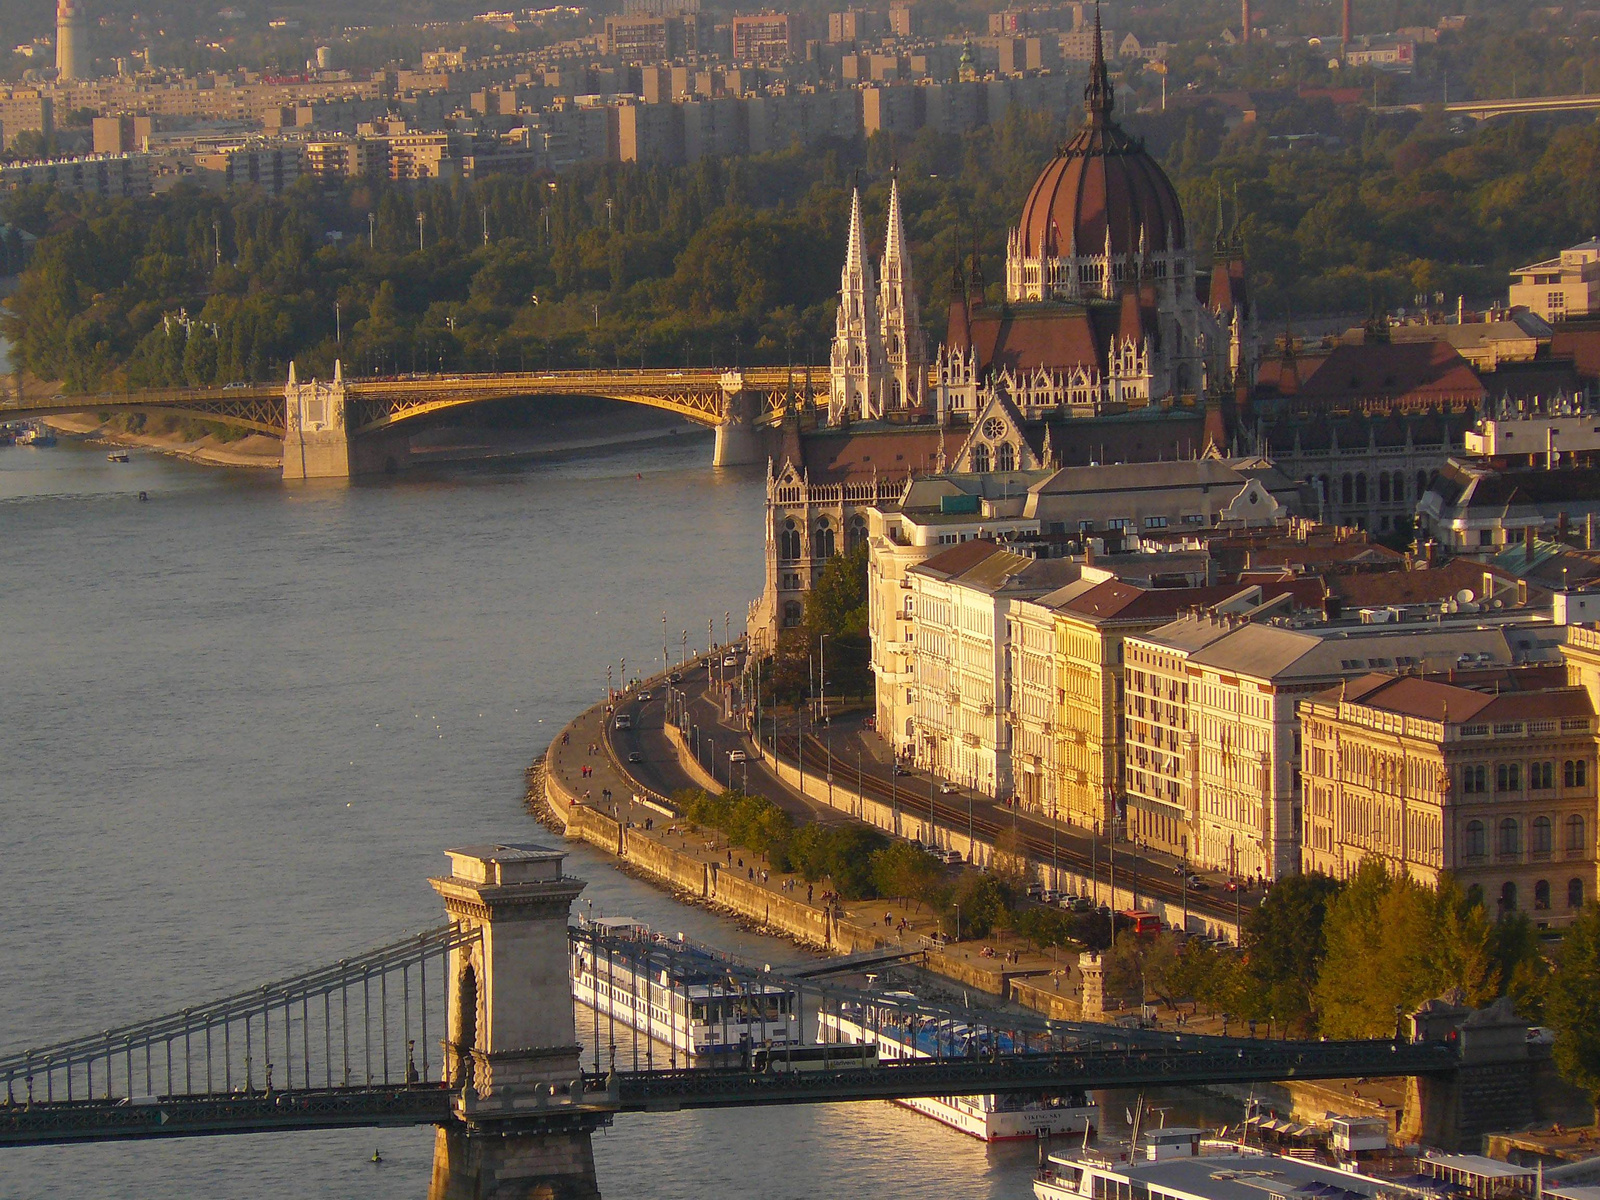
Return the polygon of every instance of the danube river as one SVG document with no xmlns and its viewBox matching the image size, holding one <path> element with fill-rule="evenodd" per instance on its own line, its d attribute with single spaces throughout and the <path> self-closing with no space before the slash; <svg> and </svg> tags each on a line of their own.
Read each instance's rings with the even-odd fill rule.
<svg viewBox="0 0 1600 1200">
<path fill-rule="evenodd" d="M 563 461 L 443 472 L 355 486 L 283 485 L 267 476 L 197 467 L 136 450 L 122 466 L 94 447 L 0 448 L 0 821 L 6 853 L 0 859 L 0 1048 L 20 1048 L 158 1013 L 327 962 L 439 922 L 442 913 L 425 877 L 445 869 L 444 847 L 488 839 L 550 839 L 521 809 L 522 771 L 564 721 L 604 691 L 607 661 L 638 674 L 660 662 L 663 612 L 674 653 L 686 628 L 692 649 L 759 590 L 761 476 L 711 472 L 706 436 Z M 986 1149 L 907 1110 L 878 1104 L 626 1117 L 594 1140 L 603 1194 L 664 1200 L 1027 1197 L 1033 1148 Z M 431 1129 L 292 1134 L 0 1152 L 0 1198 L 425 1197 L 429 1184 Z M 625 914 L 781 963 L 798 952 L 673 901 L 617 872 L 586 848 L 568 848 L 598 913 Z M 1107 1124 L 1121 1123 L 1119 1099 L 1107 1105 Z"/>
</svg>

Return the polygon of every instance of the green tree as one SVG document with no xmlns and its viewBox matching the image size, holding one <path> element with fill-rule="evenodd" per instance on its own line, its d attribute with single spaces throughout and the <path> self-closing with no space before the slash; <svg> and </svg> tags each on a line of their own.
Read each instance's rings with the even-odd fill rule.
<svg viewBox="0 0 1600 1200">
<path fill-rule="evenodd" d="M 1567 930 L 1556 966 L 1549 979 L 1545 1007 L 1546 1020 L 1556 1031 L 1554 1058 L 1564 1077 L 1600 1102 L 1600 905 L 1590 902 Z"/>
<path fill-rule="evenodd" d="M 1280 879 L 1268 892 L 1261 905 L 1249 916 L 1243 941 L 1250 992 L 1250 1016 L 1274 1018 L 1306 1034 L 1315 1027 L 1316 1016 L 1313 999 L 1326 948 L 1324 926 L 1329 902 L 1340 893 L 1340 883 L 1321 873 L 1305 873 Z"/>
<path fill-rule="evenodd" d="M 872 866 L 874 885 L 879 895 L 901 899 L 919 905 L 940 903 L 945 875 L 940 864 L 924 851 L 906 841 L 894 840 L 873 855 Z"/>
</svg>

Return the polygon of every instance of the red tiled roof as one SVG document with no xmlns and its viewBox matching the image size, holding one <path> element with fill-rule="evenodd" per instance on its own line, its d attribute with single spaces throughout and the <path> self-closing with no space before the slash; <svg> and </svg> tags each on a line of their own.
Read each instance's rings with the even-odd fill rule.
<svg viewBox="0 0 1600 1200">
<path fill-rule="evenodd" d="M 1300 395 L 1308 400 L 1324 402 L 1389 399 L 1413 405 L 1482 398 L 1485 389 L 1467 362 L 1448 342 L 1436 341 L 1408 343 L 1369 342 L 1336 347 L 1310 378 L 1301 381 Z"/>
<path fill-rule="evenodd" d="M 910 570 L 940 575 L 946 578 L 958 576 L 1002 549 L 994 541 L 987 539 L 974 539 L 956 545 L 920 563 Z"/>
</svg>

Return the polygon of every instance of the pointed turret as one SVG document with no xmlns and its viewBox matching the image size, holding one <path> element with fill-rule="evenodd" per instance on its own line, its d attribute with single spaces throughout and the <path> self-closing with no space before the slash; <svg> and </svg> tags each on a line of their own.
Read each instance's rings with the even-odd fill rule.
<svg viewBox="0 0 1600 1200">
<path fill-rule="evenodd" d="M 896 174 L 891 181 L 884 254 L 880 266 L 879 311 L 886 369 L 882 406 L 886 411 L 923 406 L 926 383 L 926 350 L 908 246 L 905 234 Z"/>
<path fill-rule="evenodd" d="M 1111 121 L 1115 106 L 1115 97 L 1104 55 L 1100 8 L 1097 0 L 1095 10 L 1095 40 L 1089 82 L 1085 89 L 1085 105 L 1090 125 L 1104 125 Z"/>
<path fill-rule="evenodd" d="M 880 415 L 884 356 L 872 271 L 865 244 L 859 190 L 854 188 L 845 262 L 841 274 L 841 290 L 831 357 L 830 422 L 839 422 L 849 415 L 868 419 Z"/>
</svg>

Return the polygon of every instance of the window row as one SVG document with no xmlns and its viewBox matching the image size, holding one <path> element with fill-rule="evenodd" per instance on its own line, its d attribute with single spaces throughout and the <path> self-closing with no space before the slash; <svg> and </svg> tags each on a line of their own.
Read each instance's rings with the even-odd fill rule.
<svg viewBox="0 0 1600 1200">
<path fill-rule="evenodd" d="M 1495 793 L 1519 792 L 1523 790 L 1523 764 L 1518 762 L 1496 763 L 1493 778 Z M 1556 785 L 1555 761 L 1545 760 L 1527 764 L 1527 789 L 1535 791 L 1553 789 Z M 1461 790 L 1463 794 L 1485 794 L 1488 790 L 1489 773 L 1485 764 L 1472 764 L 1461 768 Z M 1584 758 L 1563 761 L 1561 773 L 1562 786 L 1566 788 L 1586 788 L 1588 784 L 1588 762 Z"/>
<path fill-rule="evenodd" d="M 1505 817 L 1495 824 L 1495 853 L 1502 857 L 1518 856 L 1522 851 L 1522 824 L 1517 818 Z M 1488 854 L 1489 825 L 1480 819 L 1467 822 L 1464 832 L 1463 854 L 1469 858 L 1483 858 Z M 1552 853 L 1554 826 L 1550 816 L 1537 816 L 1529 824 L 1528 850 L 1536 855 Z M 1563 825 L 1563 850 L 1581 852 L 1587 848 L 1586 823 L 1583 815 L 1573 814 L 1565 818 Z"/>
</svg>

